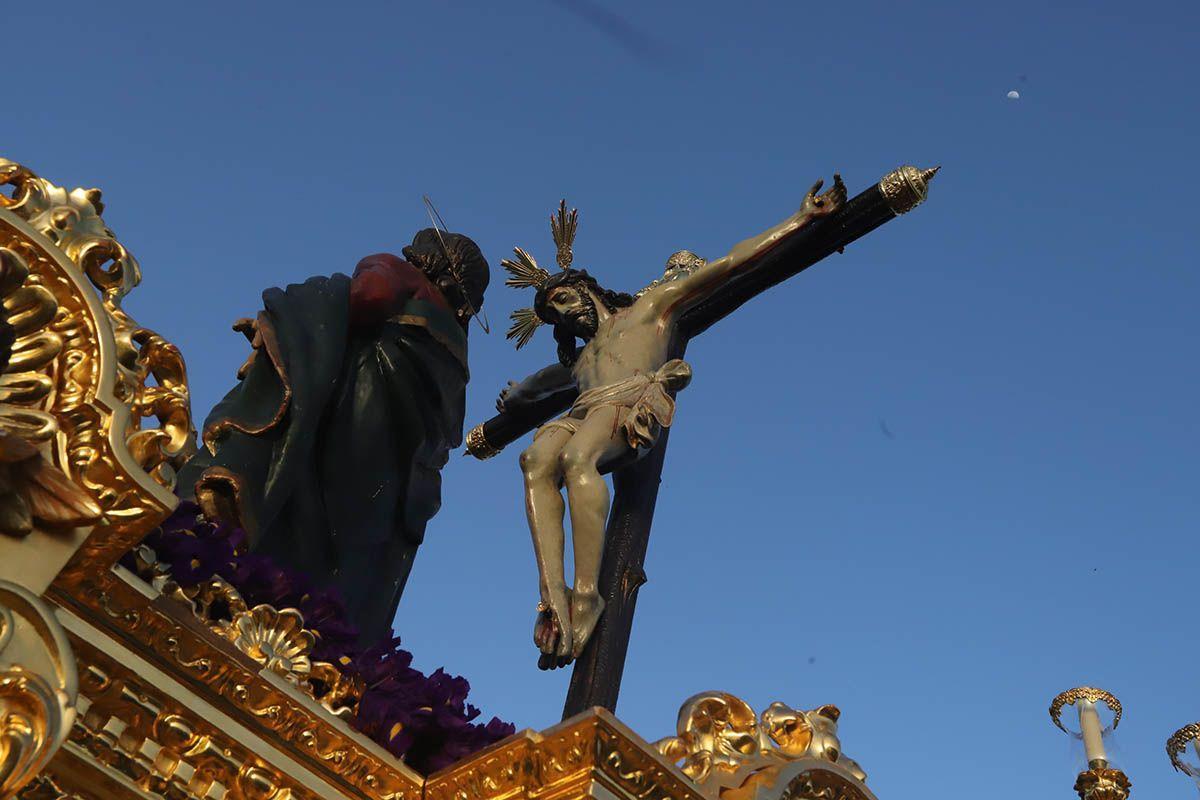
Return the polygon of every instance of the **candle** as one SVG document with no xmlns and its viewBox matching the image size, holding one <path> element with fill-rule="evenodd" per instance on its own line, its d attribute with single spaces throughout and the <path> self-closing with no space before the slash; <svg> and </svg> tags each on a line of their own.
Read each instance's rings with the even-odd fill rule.
<svg viewBox="0 0 1200 800">
<path fill-rule="evenodd" d="M 1089 766 L 1098 761 L 1108 763 L 1102 740 L 1102 728 L 1099 716 L 1094 701 L 1082 699 L 1077 702 L 1080 727 L 1084 743 L 1087 761 Z"/>
</svg>

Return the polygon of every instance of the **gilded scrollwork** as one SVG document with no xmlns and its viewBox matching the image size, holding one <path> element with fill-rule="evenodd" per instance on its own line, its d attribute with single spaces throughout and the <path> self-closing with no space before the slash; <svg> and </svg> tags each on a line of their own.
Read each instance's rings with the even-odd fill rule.
<svg viewBox="0 0 1200 800">
<path fill-rule="evenodd" d="M 189 609 L 198 621 L 266 669 L 290 681 L 336 716 L 353 715 L 363 690 L 360 679 L 344 674 L 332 663 L 311 661 L 310 655 L 318 636 L 305 627 L 303 616 L 297 609 L 279 609 L 263 604 L 250 608 L 237 589 L 226 581 L 216 576 L 189 589 L 184 589 L 172 579 L 168 567 L 159 561 L 151 548 L 141 545 L 134 552 L 134 565 L 139 576 L 164 597 L 177 601 Z M 205 673 L 212 668 L 212 658 L 199 655 L 183 656 L 179 639 L 172 636 L 167 642 L 167 652 L 175 656 L 177 663 L 198 673 Z M 255 712 L 260 716 L 271 713 L 272 705 Z"/>
<path fill-rule="evenodd" d="M 818 759 L 839 764 L 859 781 L 865 781 L 865 773 L 842 753 L 836 727 L 841 711 L 829 704 L 806 712 L 776 701 L 759 715 L 739 698 L 724 692 L 705 692 L 689 698 L 680 709 L 676 735 L 661 740 L 655 745 L 663 755 L 680 766 L 681 770 L 699 785 L 713 792 L 746 788 L 756 773 L 799 759 Z"/>
<path fill-rule="evenodd" d="M 52 372 L 55 360 L 62 350 L 62 338 L 50 328 L 58 312 L 58 302 L 47 288 L 32 280 L 26 259 L 10 248 L 0 247 L 0 309 L 12 338 L 0 354 L 0 533 L 18 536 L 28 535 L 36 525 L 49 528 L 77 526 L 97 521 L 101 510 L 91 495 L 45 458 L 44 448 L 53 443 L 61 428 L 56 417 L 46 409 L 53 387 Z"/>
<path fill-rule="evenodd" d="M 89 796 L 63 788 L 55 778 L 46 772 L 42 772 L 28 784 L 16 793 L 17 800 L 90 800 Z"/>
<path fill-rule="evenodd" d="M 864 794 L 861 788 L 842 777 L 824 770 L 807 770 L 789 780 L 783 790 L 778 796 L 778 800 L 862 800 Z"/>
<path fill-rule="evenodd" d="M 76 502 L 74 523 L 94 521 L 97 506 L 104 522 L 120 527 L 163 514 L 171 505 L 175 471 L 195 449 L 185 368 L 178 349 L 151 330 L 138 325 L 122 307 L 123 298 L 141 281 L 140 266 L 100 217 L 104 207 L 98 189 L 62 189 L 16 163 L 0 158 L 0 202 L 0 285 L 5 312 L 18 334 L 11 361 L 0 380 L 0 421 L 6 429 L 42 447 L 50 464 L 83 490 L 89 500 Z M 114 538 L 111 548 L 94 541 L 91 548 L 115 559 L 130 542 Z"/>
<path fill-rule="evenodd" d="M 158 582 L 163 592 L 147 598 L 147 586 L 138 591 L 112 571 L 73 574 L 70 589 L 57 585 L 51 591 L 55 601 L 86 614 L 91 599 L 104 594 L 106 609 L 103 616 L 107 626 L 126 641 L 137 642 L 139 653 L 163 670 L 197 686 L 234 709 L 248 727 L 260 730 L 322 774 L 327 774 L 372 800 L 395 800 L 420 794 L 420 784 L 416 774 L 338 724 L 332 723 L 312 700 L 305 703 L 294 693 L 305 692 L 319 679 L 338 684 L 318 661 L 305 681 L 284 679 L 285 688 L 264 678 L 265 666 L 237 648 L 223 632 L 229 628 L 229 617 L 213 620 L 200 597 L 170 596 L 164 582 Z M 347 683 L 340 688 L 342 703 L 335 703 L 328 690 L 321 695 L 320 703 L 330 703 L 333 715 L 345 715 L 357 700 Z M 236 608 L 238 599 L 225 594 L 225 600 Z M 210 598 L 218 595 L 230 589 L 211 589 Z"/>
<path fill-rule="evenodd" d="M 675 771 L 653 749 L 629 733 L 606 712 L 598 711 L 566 722 L 541 734 L 526 732 L 430 777 L 425 788 L 425 800 L 498 800 L 546 797 L 564 798 L 590 796 L 587 787 L 594 781 L 601 784 L 621 800 L 702 800 L 695 787 Z"/>
<path fill-rule="evenodd" d="M 74 720 L 78 683 L 74 659 L 65 634 L 48 607 L 37 597 L 17 585 L 0 581 L 0 797 L 8 797 L 35 777 L 63 743 Z"/>
<path fill-rule="evenodd" d="M 301 785 L 277 765 L 272 764 L 269 749 L 253 748 L 186 706 L 158 685 L 84 642 L 76 642 L 82 672 L 81 713 L 71 733 L 71 743 L 94 761 L 118 771 L 146 793 L 163 797 L 204 796 L 217 784 L 230 800 L 263 800 L 325 796 Z M 289 722 L 289 729 L 300 732 L 292 746 L 283 750 L 293 758 L 309 757 L 328 768 L 329 778 L 349 796 L 361 795 L 379 800 L 397 800 L 420 793 L 415 781 L 397 781 L 387 765 L 365 759 L 362 751 L 342 737 L 318 724 L 300 724 L 284 710 L 269 722 Z M 248 702 L 261 702 L 261 690 L 254 688 Z"/>
</svg>

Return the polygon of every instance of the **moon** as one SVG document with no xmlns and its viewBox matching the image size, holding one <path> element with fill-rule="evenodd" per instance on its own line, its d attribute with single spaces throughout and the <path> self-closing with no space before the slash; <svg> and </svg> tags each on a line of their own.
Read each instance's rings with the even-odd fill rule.
<svg viewBox="0 0 1200 800">
<path fill-rule="evenodd" d="M 1007 93 L 1006 97 L 1011 100 L 1016 100 L 1020 98 L 1020 93 L 1015 90 L 1011 90 Z"/>
</svg>

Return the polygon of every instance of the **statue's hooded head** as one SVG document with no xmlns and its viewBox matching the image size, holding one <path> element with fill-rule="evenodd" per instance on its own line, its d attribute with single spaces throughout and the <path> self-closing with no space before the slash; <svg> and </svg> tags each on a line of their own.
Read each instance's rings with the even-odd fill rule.
<svg viewBox="0 0 1200 800">
<path fill-rule="evenodd" d="M 538 287 L 533 309 L 542 322 L 552 325 L 561 363 L 568 367 L 573 365 L 578 355 L 577 339 L 590 340 L 598 330 L 599 318 L 596 302 L 601 302 L 610 313 L 633 304 L 634 299 L 631 295 L 604 289 L 585 270 L 565 269 L 551 276 Z"/>
<path fill-rule="evenodd" d="M 455 311 L 459 323 L 465 328 L 474 313 L 478 313 L 482 305 L 484 293 L 490 279 L 489 265 L 478 246 L 467 236 L 454 233 L 440 233 L 431 227 L 416 233 L 411 245 L 402 249 L 405 259 L 420 268 L 441 291 Z"/>
</svg>

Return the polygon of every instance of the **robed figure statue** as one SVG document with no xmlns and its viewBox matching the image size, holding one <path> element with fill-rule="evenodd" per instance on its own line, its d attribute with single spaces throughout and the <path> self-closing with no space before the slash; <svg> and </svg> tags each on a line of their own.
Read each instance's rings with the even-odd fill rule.
<svg viewBox="0 0 1200 800">
<path fill-rule="evenodd" d="M 467 372 L 467 324 L 480 307 L 489 278 L 488 265 L 476 244 L 465 236 L 428 228 L 418 233 L 402 255 L 378 254 L 362 259 L 352 277 L 337 274 L 263 292 L 264 307 L 255 320 L 240 320 L 234 327 L 250 338 L 254 352 L 238 372 L 239 381 L 204 421 L 202 449 L 184 468 L 179 481 L 181 494 L 191 492 L 207 518 L 245 529 L 251 549 L 304 572 L 317 583 L 339 589 L 364 644 L 387 635 L 426 526 L 440 507 L 440 474 L 451 449 L 461 445 Z"/>
</svg>

